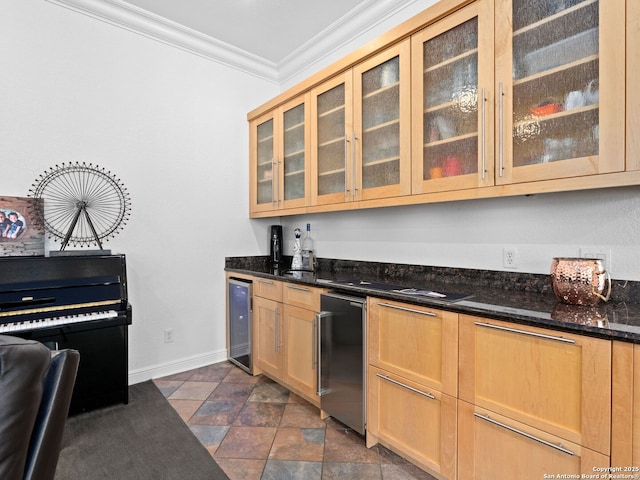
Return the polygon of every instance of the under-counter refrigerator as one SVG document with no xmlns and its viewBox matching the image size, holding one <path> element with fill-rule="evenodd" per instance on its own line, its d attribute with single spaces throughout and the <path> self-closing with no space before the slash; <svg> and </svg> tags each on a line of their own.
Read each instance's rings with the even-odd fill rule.
<svg viewBox="0 0 640 480">
<path fill-rule="evenodd" d="M 365 368 L 366 364 L 364 342 L 366 331 L 366 299 L 337 293 L 321 294 L 321 312 L 317 316 L 319 364 L 318 373 L 318 392 L 320 396 L 321 408 L 324 412 L 361 434 L 365 434 Z"/>
<path fill-rule="evenodd" d="M 251 333 L 252 329 L 252 282 L 249 280 L 244 280 L 233 278 L 229 278 L 227 288 L 228 293 L 227 312 L 228 360 L 249 373 L 253 373 L 251 345 L 252 339 Z"/>
</svg>

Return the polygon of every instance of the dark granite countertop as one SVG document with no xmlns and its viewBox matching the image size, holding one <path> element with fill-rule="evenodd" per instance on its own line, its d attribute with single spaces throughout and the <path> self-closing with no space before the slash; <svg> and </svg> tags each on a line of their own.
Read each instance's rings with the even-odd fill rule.
<svg viewBox="0 0 640 480">
<path fill-rule="evenodd" d="M 315 273 L 301 272 L 275 271 L 271 269 L 267 257 L 227 257 L 225 271 L 247 274 L 255 276 L 320 287 L 362 296 L 372 296 L 466 314 L 614 340 L 640 343 L 640 282 L 613 280 L 610 302 L 601 302 L 595 306 L 568 305 L 558 302 L 552 290 L 548 275 L 479 270 L 329 259 L 318 259 L 318 267 Z M 381 289 L 381 283 L 402 287 L 447 294 L 452 300 L 400 292 L 396 289 Z M 344 282 L 361 280 L 371 283 L 349 285 Z M 290 265 L 290 259 L 285 258 L 284 265 Z"/>
</svg>

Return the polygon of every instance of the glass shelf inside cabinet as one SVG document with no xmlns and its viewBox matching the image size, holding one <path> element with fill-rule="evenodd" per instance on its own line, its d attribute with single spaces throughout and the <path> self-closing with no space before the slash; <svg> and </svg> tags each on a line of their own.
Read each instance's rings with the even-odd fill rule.
<svg viewBox="0 0 640 480">
<path fill-rule="evenodd" d="M 398 56 L 362 73 L 362 189 L 400 184 L 400 64 Z"/>
<path fill-rule="evenodd" d="M 599 5 L 597 0 L 557 0 L 542 2 L 528 2 L 513 0 L 513 167 L 593 156 L 599 155 Z"/>
<path fill-rule="evenodd" d="M 423 43 L 424 66 L 423 141 L 423 180 L 478 173 L 478 26 L 477 17 L 462 24 Z"/>
<path fill-rule="evenodd" d="M 342 192 L 345 188 L 346 176 L 345 168 L 346 156 L 345 115 L 345 85 L 341 84 L 317 96 L 317 124 L 318 146 L 317 156 L 318 178 L 318 194 L 323 195 Z"/>
<path fill-rule="evenodd" d="M 273 199 L 273 190 L 272 188 L 274 144 L 273 120 L 269 120 L 257 126 L 257 204 L 271 203 Z"/>
</svg>

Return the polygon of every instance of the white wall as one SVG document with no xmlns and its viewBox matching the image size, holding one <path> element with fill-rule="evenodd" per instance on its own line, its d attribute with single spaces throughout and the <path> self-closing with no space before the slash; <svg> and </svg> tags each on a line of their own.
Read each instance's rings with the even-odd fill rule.
<svg viewBox="0 0 640 480">
<path fill-rule="evenodd" d="M 118 175 L 131 192 L 133 209 L 130 225 L 105 247 L 127 255 L 130 299 L 135 312 L 130 330 L 130 379 L 131 383 L 224 359 L 224 256 L 268 254 L 267 226 L 282 221 L 290 248 L 292 229 L 311 221 L 319 256 L 502 270 L 502 246 L 516 246 L 520 270 L 546 274 L 552 255 L 575 255 L 581 246 L 612 252 L 612 275 L 640 281 L 640 256 L 636 254 L 640 225 L 640 189 L 634 188 L 487 200 L 257 220 L 248 220 L 248 131 L 245 114 L 279 93 L 273 84 L 41 0 L 0 0 L 0 66 L 0 127 L 0 195 L 25 196 L 36 177 L 55 163 L 81 161 L 97 163 Z M 326 58 L 326 64 L 362 44 L 365 38 L 356 36 L 354 41 Z M 367 34 L 373 38 L 406 18 L 407 11 Z M 165 345 L 162 331 L 173 327 L 176 341 Z M 421 0 L 412 5 L 416 12 L 434 2 Z"/>
<path fill-rule="evenodd" d="M 614 278 L 640 281 L 640 255 L 638 251 L 640 236 L 640 187 L 624 188 L 467 201 L 287 217 L 282 217 L 285 239 L 285 253 L 292 255 L 293 231 L 297 226 L 304 231 L 306 223 L 311 223 L 317 255 L 321 257 L 388 262 L 547 274 L 554 256 L 578 256 L 582 253 L 605 253 L 610 261 L 609 270 Z M 503 268 L 503 247 L 515 247 L 517 252 L 517 269 Z"/>
<path fill-rule="evenodd" d="M 127 256 L 130 300 L 133 306 L 133 324 L 130 328 L 130 382 L 135 382 L 177 370 L 226 358 L 225 343 L 224 257 L 229 254 L 257 254 L 265 241 L 248 218 L 248 130 L 245 113 L 277 93 L 274 86 L 257 78 L 42 0 L 2 0 L 0 20 L 0 158 L 2 162 L 1 195 L 26 196 L 33 181 L 48 168 L 62 162 L 93 162 L 115 173 L 130 191 L 132 199 L 132 219 L 119 236 L 104 246 Z M 175 341 L 165 345 L 163 334 L 165 328 L 173 328 Z"/>
</svg>

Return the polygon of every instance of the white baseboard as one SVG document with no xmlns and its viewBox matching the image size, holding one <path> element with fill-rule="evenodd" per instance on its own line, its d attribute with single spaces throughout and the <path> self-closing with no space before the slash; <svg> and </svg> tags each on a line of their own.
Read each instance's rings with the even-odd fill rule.
<svg viewBox="0 0 640 480">
<path fill-rule="evenodd" d="M 145 367 L 129 371 L 128 376 L 128 384 L 131 385 L 143 382 L 149 380 L 175 374 L 213 364 L 225 361 L 227 360 L 227 349 L 213 352 L 181 358 L 174 361 Z"/>
</svg>

